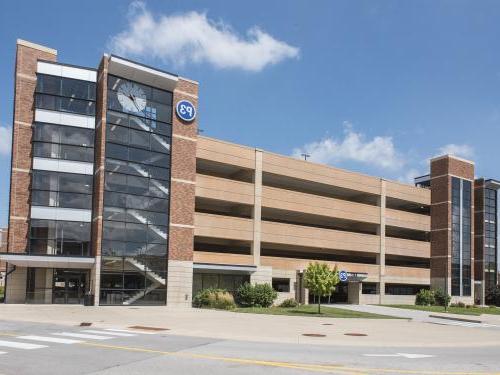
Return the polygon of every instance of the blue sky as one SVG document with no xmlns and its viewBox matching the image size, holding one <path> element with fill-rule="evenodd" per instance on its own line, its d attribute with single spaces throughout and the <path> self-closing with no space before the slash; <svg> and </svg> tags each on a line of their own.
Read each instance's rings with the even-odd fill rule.
<svg viewBox="0 0 500 375">
<path fill-rule="evenodd" d="M 445 151 L 476 160 L 476 175 L 500 178 L 497 153 L 500 130 L 500 22 L 500 3 L 495 1 L 303 1 L 254 1 L 248 2 L 168 0 L 132 4 L 124 1 L 11 1 L 3 3 L 0 17 L 0 169 L 5 177 L 0 182 L 0 225 L 6 225 L 8 212 L 9 134 L 12 121 L 15 40 L 19 37 L 58 49 L 60 62 L 96 67 L 104 51 L 113 51 L 199 81 L 200 87 L 199 121 L 204 134 L 289 155 L 308 152 L 313 160 L 388 178 L 404 180 L 426 172 L 428 158 Z"/>
</svg>

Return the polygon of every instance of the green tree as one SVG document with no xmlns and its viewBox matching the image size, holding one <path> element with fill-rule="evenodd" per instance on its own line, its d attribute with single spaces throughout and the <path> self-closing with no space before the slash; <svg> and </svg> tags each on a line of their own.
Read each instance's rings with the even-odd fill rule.
<svg viewBox="0 0 500 375">
<path fill-rule="evenodd" d="M 326 263 L 322 263 L 314 262 L 315 263 L 310 263 L 304 273 L 304 280 L 306 288 L 314 295 L 318 297 L 318 314 L 321 314 L 321 297 L 329 296 L 335 289 L 335 287 L 339 282 L 339 275 L 336 267 L 332 270 Z"/>
</svg>

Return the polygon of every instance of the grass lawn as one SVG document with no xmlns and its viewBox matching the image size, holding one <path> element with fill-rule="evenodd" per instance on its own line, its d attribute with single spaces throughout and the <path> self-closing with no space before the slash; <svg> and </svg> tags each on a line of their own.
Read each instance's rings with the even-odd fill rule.
<svg viewBox="0 0 500 375">
<path fill-rule="evenodd" d="M 470 315 L 478 316 L 482 314 L 491 314 L 500 315 L 500 308 L 480 307 L 472 307 L 468 308 L 456 307 L 449 307 L 447 313 L 455 314 Z M 384 306 L 399 308 L 416 310 L 432 312 L 439 313 L 444 313 L 445 311 L 444 307 L 440 306 L 428 306 L 406 305 L 386 305 Z"/>
<path fill-rule="evenodd" d="M 325 307 L 321 307 L 321 314 L 317 314 L 317 305 L 303 305 L 298 307 L 292 308 L 273 307 L 267 308 L 245 308 L 239 307 L 232 311 L 243 313 L 265 314 L 276 315 L 305 316 L 327 318 L 359 318 L 382 319 L 396 319 L 393 317 L 382 315 L 359 312 L 339 308 Z"/>
</svg>

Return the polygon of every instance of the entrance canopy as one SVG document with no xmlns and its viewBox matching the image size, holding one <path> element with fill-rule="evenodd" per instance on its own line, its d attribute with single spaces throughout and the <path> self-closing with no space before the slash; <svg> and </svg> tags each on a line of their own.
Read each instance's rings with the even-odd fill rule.
<svg viewBox="0 0 500 375">
<path fill-rule="evenodd" d="M 20 267 L 45 268 L 59 268 L 82 269 L 91 269 L 95 261 L 95 257 L 74 257 L 62 256 L 40 255 L 33 255 L 9 253 L 0 253 L 0 260 L 7 262 L 12 265 Z"/>
</svg>

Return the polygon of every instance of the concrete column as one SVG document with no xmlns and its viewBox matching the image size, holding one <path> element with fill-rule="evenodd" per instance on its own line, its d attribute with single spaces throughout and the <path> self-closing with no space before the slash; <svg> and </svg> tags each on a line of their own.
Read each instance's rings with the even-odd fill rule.
<svg viewBox="0 0 500 375">
<path fill-rule="evenodd" d="M 95 263 L 91 270 L 90 275 L 90 290 L 94 295 L 94 305 L 99 305 L 100 297 L 100 287 L 101 265 L 101 257 L 102 256 L 98 255 L 95 258 Z"/>
<path fill-rule="evenodd" d="M 267 283 L 271 284 L 272 282 L 272 267 L 264 266 L 259 266 L 256 271 L 251 274 L 250 279 L 251 283 L 254 284 L 262 284 Z"/>
<path fill-rule="evenodd" d="M 361 282 L 349 282 L 348 285 L 348 303 L 351 304 L 359 304 L 361 300 L 362 289 L 361 286 Z"/>
<path fill-rule="evenodd" d="M 253 222 L 253 233 L 252 250 L 254 265 L 259 266 L 260 264 L 261 242 L 261 214 L 262 192 L 262 166 L 263 152 L 259 149 L 255 149 L 255 166 L 254 189 L 254 199 Z"/>
<path fill-rule="evenodd" d="M 183 307 L 190 308 L 192 303 L 193 267 L 193 261 L 172 260 L 168 260 L 167 287 L 167 303 L 169 307 Z"/>
<path fill-rule="evenodd" d="M 6 285 L 7 287 L 5 291 L 5 303 L 26 303 L 27 272 L 27 268 L 23 267 L 17 267 L 15 271 L 11 273 L 7 276 Z M 11 265 L 9 269 L 12 267 Z"/>
<path fill-rule="evenodd" d="M 379 266 L 379 282 L 378 286 L 379 296 L 379 302 L 381 305 L 384 301 L 385 293 L 385 235 L 386 227 L 385 229 L 386 206 L 386 181 L 381 178 L 380 195 L 379 201 L 380 213 L 380 224 L 378 232 L 380 244 L 379 253 L 377 257 L 377 262 Z"/>
</svg>

